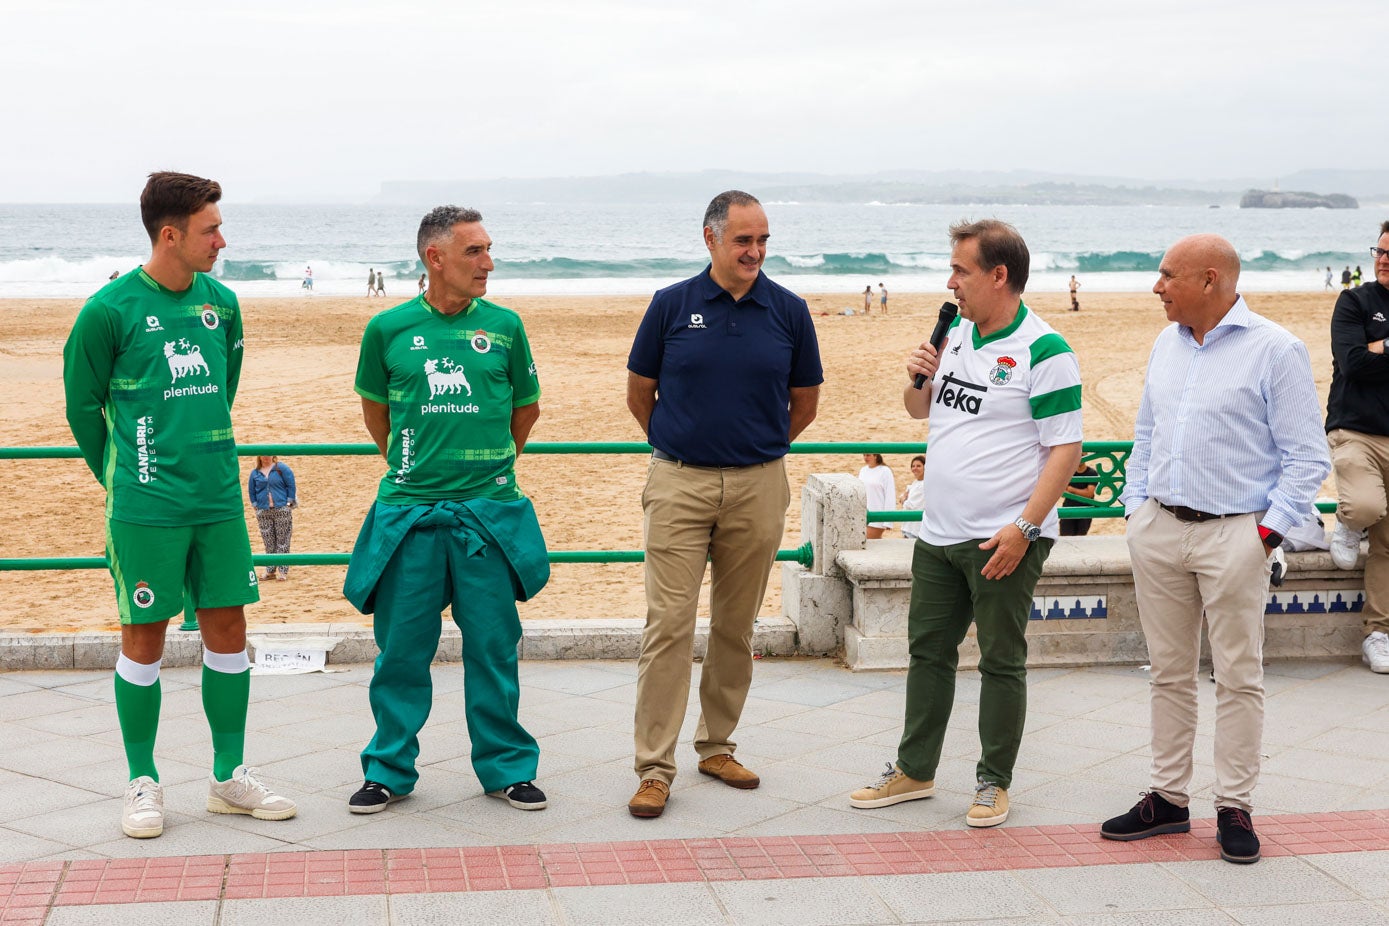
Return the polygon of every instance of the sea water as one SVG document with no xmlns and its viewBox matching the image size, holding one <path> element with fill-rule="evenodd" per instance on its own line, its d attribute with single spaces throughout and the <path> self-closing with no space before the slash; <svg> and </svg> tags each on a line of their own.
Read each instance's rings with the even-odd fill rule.
<svg viewBox="0 0 1389 926">
<path fill-rule="evenodd" d="M 1150 289 L 1164 248 L 1182 235 L 1210 231 L 1229 238 L 1243 257 L 1242 291 L 1321 290 L 1330 265 L 1337 289 L 1344 266 L 1372 273 L 1368 247 L 1376 242 L 1384 210 L 1264 210 L 1176 206 L 897 205 L 766 202 L 772 236 L 765 271 L 797 292 L 858 294 L 883 282 L 890 292 L 944 292 L 948 271 L 948 225 L 962 219 L 999 218 L 1018 226 L 1033 255 L 1029 291 L 1063 292 L 1071 273 L 1080 278 L 1085 293 Z M 702 202 L 633 205 L 517 203 L 480 205 L 497 264 L 488 289 L 492 296 L 543 294 L 644 294 L 700 271 L 708 261 L 701 234 Z M 253 205 L 223 202 L 225 248 L 213 274 L 244 296 L 304 296 L 305 268 L 312 267 L 315 294 L 365 294 L 369 271 L 384 271 L 387 298 L 412 296 L 423 269 L 415 252 L 415 236 L 424 207 L 392 205 Z M 127 205 L 0 205 L 0 296 L 76 297 L 91 294 L 113 273 L 131 270 L 149 254 L 135 203 Z"/>
</svg>

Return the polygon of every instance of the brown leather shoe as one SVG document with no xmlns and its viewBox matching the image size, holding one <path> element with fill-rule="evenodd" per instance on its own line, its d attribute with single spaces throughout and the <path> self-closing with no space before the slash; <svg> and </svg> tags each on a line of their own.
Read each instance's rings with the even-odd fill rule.
<svg viewBox="0 0 1389 926">
<path fill-rule="evenodd" d="M 732 787 L 740 789 L 756 789 L 760 783 L 760 778 L 742 765 L 730 754 L 721 754 L 702 760 L 698 764 L 698 769 L 701 773 L 718 778 Z"/>
<path fill-rule="evenodd" d="M 670 789 L 666 783 L 657 779 L 643 779 L 640 784 L 638 790 L 628 804 L 628 808 L 631 815 L 641 818 L 650 818 L 659 817 L 663 812 L 667 803 Z"/>
</svg>

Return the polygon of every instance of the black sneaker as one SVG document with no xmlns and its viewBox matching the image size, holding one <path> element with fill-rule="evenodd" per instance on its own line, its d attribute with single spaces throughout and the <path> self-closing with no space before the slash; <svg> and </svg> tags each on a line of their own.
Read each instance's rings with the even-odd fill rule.
<svg viewBox="0 0 1389 926">
<path fill-rule="evenodd" d="M 1221 856 L 1224 860 L 1238 864 L 1252 864 L 1260 859 L 1260 842 L 1254 831 L 1250 814 L 1242 809 L 1231 807 L 1218 807 L 1217 812 L 1217 841 L 1220 846 Z"/>
<path fill-rule="evenodd" d="M 1161 834 L 1190 832 L 1189 808 L 1174 805 L 1156 793 L 1145 791 L 1139 802 L 1129 812 L 1106 821 L 1101 828 L 1101 837 L 1119 841 L 1133 841 Z"/>
<path fill-rule="evenodd" d="M 405 796 L 393 794 L 387 787 L 379 783 L 367 780 L 349 799 L 349 812 L 356 814 L 367 814 L 376 813 L 386 809 L 388 804 L 401 799 Z"/>
<path fill-rule="evenodd" d="M 548 805 L 546 795 L 530 781 L 513 784 L 499 791 L 487 792 L 492 796 L 506 800 L 512 807 L 522 810 L 532 811 L 545 809 Z"/>
</svg>

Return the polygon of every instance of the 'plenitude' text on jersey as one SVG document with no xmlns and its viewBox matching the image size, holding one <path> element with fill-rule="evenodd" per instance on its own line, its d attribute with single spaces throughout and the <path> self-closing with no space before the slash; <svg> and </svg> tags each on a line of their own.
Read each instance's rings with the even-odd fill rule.
<svg viewBox="0 0 1389 926">
<path fill-rule="evenodd" d="M 451 316 L 441 314 L 421 296 L 372 317 L 363 335 L 355 387 L 362 397 L 389 406 L 391 429 L 387 446 L 388 471 L 380 484 L 377 500 L 394 505 L 483 497 L 509 501 L 523 497 L 514 478 L 515 447 L 510 430 L 512 408 L 533 404 L 541 393 L 525 328 L 517 312 L 477 298 L 468 308 Z"/>
<path fill-rule="evenodd" d="M 1010 325 L 988 337 L 981 336 L 973 323 L 958 317 L 951 328 L 932 387 L 924 484 L 925 504 L 920 538 L 936 546 L 986 539 L 1021 515 L 1039 480 L 1050 447 L 1082 440 L 1081 387 L 1077 358 L 1063 338 L 1020 302 L 1017 316 Z M 1059 533 L 1057 513 L 1052 509 L 1041 525 L 1043 536 L 1056 538 Z"/>
<path fill-rule="evenodd" d="M 235 294 L 205 274 L 198 273 L 187 291 L 169 291 L 140 269 L 112 281 L 89 299 L 79 314 L 64 349 L 64 379 L 68 421 L 85 461 L 107 490 L 106 516 L 115 520 L 154 526 L 211 523 L 241 516 L 240 483 L 230 411 L 238 383 L 243 354 L 242 320 Z"/>
</svg>

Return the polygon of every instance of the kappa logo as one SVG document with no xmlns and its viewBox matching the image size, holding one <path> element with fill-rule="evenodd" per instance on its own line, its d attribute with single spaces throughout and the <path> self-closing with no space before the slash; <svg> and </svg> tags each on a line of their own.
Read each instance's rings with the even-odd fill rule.
<svg viewBox="0 0 1389 926">
<path fill-rule="evenodd" d="M 215 330 L 219 327 L 220 321 L 219 313 L 209 304 L 205 304 L 202 309 L 201 318 L 202 324 L 209 330 Z"/>
<path fill-rule="evenodd" d="M 468 396 L 472 396 L 472 389 L 466 378 L 463 366 L 448 358 L 441 360 L 429 359 L 425 361 L 424 368 L 430 388 L 430 398 L 433 399 L 442 394 L 459 394 L 465 390 Z"/>
<path fill-rule="evenodd" d="M 1372 317 L 1372 320 L 1378 322 L 1385 322 L 1386 319 L 1382 312 L 1377 311 Z"/>
<path fill-rule="evenodd" d="M 412 345 L 409 349 L 413 351 L 420 350 L 426 350 L 427 348 L 424 336 L 420 335 L 415 335 L 413 338 Z"/>
<path fill-rule="evenodd" d="M 210 372 L 207 364 L 202 356 L 200 346 L 195 344 L 190 345 L 186 339 L 181 338 L 177 341 L 164 342 L 164 353 L 168 361 L 173 383 L 177 383 L 180 378 L 198 372 L 205 374 Z M 183 352 L 179 352 L 177 348 L 182 348 Z"/>
<path fill-rule="evenodd" d="M 961 410 L 971 415 L 979 415 L 984 395 L 988 390 L 987 386 L 970 383 L 956 378 L 950 374 L 946 374 L 943 379 L 940 390 L 934 403 Z"/>
<path fill-rule="evenodd" d="M 470 341 L 471 346 L 474 351 L 480 354 L 484 354 L 490 351 L 492 344 L 486 332 L 482 330 L 478 330 L 473 335 Z"/>
<path fill-rule="evenodd" d="M 687 327 L 691 329 L 706 329 L 707 327 L 704 320 L 704 316 L 700 313 L 692 313 L 690 317 L 690 321 Z"/>
<path fill-rule="evenodd" d="M 145 318 L 146 326 L 145 333 L 160 332 L 164 330 L 157 316 L 150 315 Z"/>
<path fill-rule="evenodd" d="M 248 579 L 248 587 L 256 587 L 258 584 L 258 580 L 256 571 L 253 567 L 249 572 Z"/>
<path fill-rule="evenodd" d="M 146 582 L 141 581 L 137 583 L 131 597 L 134 604 L 141 609 L 147 609 L 155 602 L 155 594 Z"/>
</svg>

